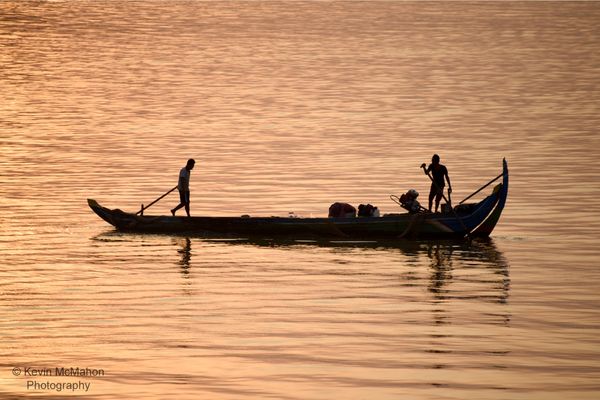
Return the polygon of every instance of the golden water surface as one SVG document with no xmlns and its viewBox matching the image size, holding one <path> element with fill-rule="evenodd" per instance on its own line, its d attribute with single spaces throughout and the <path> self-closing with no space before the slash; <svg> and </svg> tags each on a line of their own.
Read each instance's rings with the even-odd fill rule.
<svg viewBox="0 0 600 400">
<path fill-rule="evenodd" d="M 594 399 L 600 394 L 600 296 L 597 288 L 600 229 L 600 137 L 600 2 L 359 2 L 3 1 L 0 11 L 0 398 L 86 396 L 92 399 Z M 429 185 L 419 166 L 437 152 L 449 170 L 456 202 L 501 172 L 502 157 L 508 160 L 511 178 L 507 207 L 489 242 L 401 242 L 397 244 L 255 240 L 216 240 L 199 237 L 119 234 L 87 208 L 86 198 L 94 198 L 107 207 L 135 211 L 176 185 L 179 170 L 191 156 L 197 161 L 191 180 L 192 215 L 325 216 L 331 202 L 372 203 L 385 212 L 399 212 L 388 196 L 416 188 L 425 202 Z M 56 367 L 103 370 L 102 376 L 56 376 Z M 174 193 L 146 212 L 165 215 L 179 200 Z M 57 383 L 89 383 L 86 389 L 58 391 Z M 32 370 L 52 372 L 32 377 Z"/>
</svg>

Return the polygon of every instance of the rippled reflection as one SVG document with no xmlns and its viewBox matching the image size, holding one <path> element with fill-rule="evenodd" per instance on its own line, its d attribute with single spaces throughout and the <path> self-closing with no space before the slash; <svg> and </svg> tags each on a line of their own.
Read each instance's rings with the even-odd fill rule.
<svg viewBox="0 0 600 400">
<path fill-rule="evenodd" d="M 182 270 L 182 274 L 187 275 L 189 274 L 190 262 L 192 256 L 191 253 L 191 239 L 186 237 L 182 240 L 176 241 L 178 246 L 182 248 L 176 251 L 181 255 L 181 260 L 180 258 L 179 264 Z"/>
</svg>

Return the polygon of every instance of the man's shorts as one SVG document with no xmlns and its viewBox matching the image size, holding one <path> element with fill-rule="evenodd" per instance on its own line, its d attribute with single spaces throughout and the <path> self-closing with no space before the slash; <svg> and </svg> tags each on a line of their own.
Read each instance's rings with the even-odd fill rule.
<svg viewBox="0 0 600 400">
<path fill-rule="evenodd" d="M 180 196 L 180 200 L 181 204 L 189 204 L 190 200 L 190 192 L 188 191 L 179 191 Z"/>
<path fill-rule="evenodd" d="M 444 190 L 444 186 L 439 187 L 432 183 L 429 196 L 431 198 L 435 197 L 442 198 L 443 196 Z"/>
</svg>

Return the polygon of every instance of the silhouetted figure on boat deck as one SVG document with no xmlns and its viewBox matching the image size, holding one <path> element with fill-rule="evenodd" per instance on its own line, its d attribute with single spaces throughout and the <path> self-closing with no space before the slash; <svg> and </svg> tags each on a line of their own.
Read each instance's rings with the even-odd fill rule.
<svg viewBox="0 0 600 400">
<path fill-rule="evenodd" d="M 433 199 L 435 198 L 435 212 L 437 213 L 441 199 L 443 198 L 443 193 L 446 179 L 448 183 L 448 193 L 451 194 L 452 190 L 447 168 L 444 165 L 440 164 L 440 155 L 434 154 L 432 158 L 432 163 L 426 168 L 425 162 L 421 166 L 427 176 L 431 171 L 432 182 L 429 195 L 428 209 L 431 213 Z"/>
<path fill-rule="evenodd" d="M 194 168 L 195 163 L 195 159 L 189 159 L 185 167 L 180 170 L 178 185 L 178 189 L 180 197 L 180 204 L 170 211 L 174 217 L 176 212 L 176 211 L 183 207 L 184 207 L 188 217 L 190 217 L 190 193 L 189 186 L 191 170 Z"/>
</svg>

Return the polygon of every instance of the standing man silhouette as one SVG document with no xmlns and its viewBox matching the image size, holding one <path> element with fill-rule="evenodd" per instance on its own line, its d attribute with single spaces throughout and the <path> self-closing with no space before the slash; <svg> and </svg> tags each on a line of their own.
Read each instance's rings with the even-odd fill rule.
<svg viewBox="0 0 600 400">
<path fill-rule="evenodd" d="M 426 169 L 426 165 L 424 162 L 421 166 L 427 176 L 431 171 L 432 175 L 432 182 L 429 195 L 428 209 L 431 213 L 433 199 L 435 198 L 435 212 L 438 212 L 439 205 L 442 198 L 445 185 L 445 180 L 447 180 L 449 188 L 447 193 L 452 194 L 452 189 L 447 169 L 444 165 L 440 164 L 440 155 L 434 154 L 432 158 L 432 163 Z"/>
<path fill-rule="evenodd" d="M 176 212 L 176 211 L 183 207 L 184 207 L 188 217 L 190 217 L 190 193 L 189 186 L 191 170 L 194 168 L 195 163 L 195 159 L 189 159 L 185 167 L 180 170 L 178 185 L 178 189 L 180 197 L 180 204 L 170 211 L 174 217 Z"/>
</svg>

